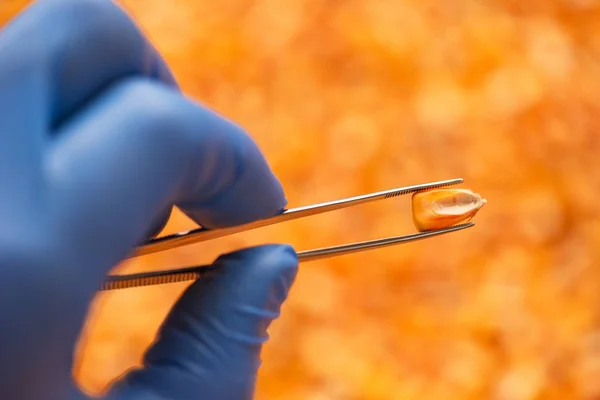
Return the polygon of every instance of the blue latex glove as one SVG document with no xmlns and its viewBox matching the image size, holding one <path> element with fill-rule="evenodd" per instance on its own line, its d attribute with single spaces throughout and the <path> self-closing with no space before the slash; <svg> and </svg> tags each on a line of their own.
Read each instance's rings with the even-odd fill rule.
<svg viewBox="0 0 600 400">
<path fill-rule="evenodd" d="M 127 256 L 132 248 L 162 228 L 174 203 L 203 227 L 221 227 L 243 223 L 277 214 L 287 204 L 282 188 L 253 141 L 241 128 L 183 96 L 161 58 L 122 10 L 107 0 L 43 0 L 35 3 L 0 33 L 0 285 L 0 398 L 58 400 L 85 398 L 73 382 L 71 372 L 73 352 L 91 301 L 110 269 Z M 297 256 L 291 247 L 272 245 L 243 250 L 220 258 L 218 274 L 192 284 L 173 309 L 144 359 L 144 366 L 119 379 L 106 396 L 110 399 L 251 399 L 262 348 L 270 322 L 276 318 L 297 272 Z"/>
</svg>

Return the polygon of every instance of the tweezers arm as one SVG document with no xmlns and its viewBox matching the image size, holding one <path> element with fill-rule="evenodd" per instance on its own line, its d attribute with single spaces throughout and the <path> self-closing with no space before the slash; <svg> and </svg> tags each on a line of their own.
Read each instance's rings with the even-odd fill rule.
<svg viewBox="0 0 600 400">
<path fill-rule="evenodd" d="M 183 246 L 214 239 L 237 233 L 318 214 L 341 209 L 357 205 L 407 194 L 423 190 L 453 185 L 463 183 L 462 178 L 453 179 L 409 186 L 378 192 L 347 198 L 286 210 L 282 213 L 273 217 L 242 225 L 225 228 L 215 229 L 200 228 L 154 239 L 137 248 L 128 258 L 164 251 Z"/>
<path fill-rule="evenodd" d="M 299 262 L 307 262 L 369 250 L 381 248 L 424 239 L 457 231 L 472 227 L 475 225 L 471 222 L 441 229 L 406 235 L 373 240 L 299 252 L 298 257 Z M 216 267 L 209 265 L 203 265 L 163 271 L 156 271 L 125 275 L 109 275 L 107 279 L 101 287 L 101 291 L 156 285 L 194 280 L 214 271 Z"/>
<path fill-rule="evenodd" d="M 338 256 L 361 252 L 373 249 L 378 249 L 404 243 L 416 241 L 469 228 L 475 225 L 473 222 L 462 224 L 451 226 L 451 227 L 405 235 L 366 241 L 318 249 L 309 250 L 298 253 L 299 261 L 304 262 L 313 261 Z"/>
</svg>

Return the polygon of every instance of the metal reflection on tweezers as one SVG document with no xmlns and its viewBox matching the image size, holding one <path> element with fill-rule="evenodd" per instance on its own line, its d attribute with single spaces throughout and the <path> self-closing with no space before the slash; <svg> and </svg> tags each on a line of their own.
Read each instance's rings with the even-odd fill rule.
<svg viewBox="0 0 600 400">
<path fill-rule="evenodd" d="M 301 207 L 286 210 L 282 213 L 272 217 L 246 224 L 227 228 L 215 229 L 200 228 L 195 230 L 178 233 L 154 239 L 137 248 L 132 257 L 150 254 L 218 238 L 258 228 L 337 210 L 388 198 L 414 193 L 418 191 L 444 187 L 463 183 L 462 178 L 421 184 L 404 187 L 347 198 Z"/>
<path fill-rule="evenodd" d="M 337 246 L 329 247 L 298 252 L 298 259 L 301 263 L 306 262 L 375 249 L 424 239 L 465 229 L 475 225 L 471 222 L 464 224 L 457 225 L 447 228 L 422 232 L 402 236 L 398 236 Z M 149 272 L 126 275 L 111 275 L 107 281 L 103 284 L 100 290 L 113 290 L 144 286 L 159 285 L 194 280 L 214 270 L 213 265 L 199 265 L 201 266 L 188 267 L 170 270 Z"/>
<path fill-rule="evenodd" d="M 132 253 L 131 257 L 151 254 L 222 237 L 266 226 L 376 201 L 436 188 L 441 188 L 462 183 L 462 178 L 453 179 L 409 186 L 301 207 L 286 210 L 282 213 L 273 217 L 242 225 L 227 228 L 215 229 L 201 228 L 153 239 L 138 248 Z M 420 240 L 461 230 L 472 227 L 474 223 L 470 222 L 445 228 L 398 236 L 299 252 L 298 257 L 300 262 L 306 262 L 391 246 Z M 109 275 L 100 290 L 111 290 L 195 280 L 214 269 L 211 265 L 205 265 L 160 271 L 156 271 L 124 275 Z"/>
</svg>

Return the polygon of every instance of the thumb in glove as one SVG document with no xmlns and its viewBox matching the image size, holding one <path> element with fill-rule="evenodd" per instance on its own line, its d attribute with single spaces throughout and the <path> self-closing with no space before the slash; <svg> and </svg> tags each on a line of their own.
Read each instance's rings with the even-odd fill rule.
<svg viewBox="0 0 600 400">
<path fill-rule="evenodd" d="M 233 400 L 251 399 L 254 393 L 257 371 L 260 364 L 260 354 L 262 346 L 268 338 L 267 330 L 273 320 L 279 316 L 281 307 L 296 276 L 298 268 L 297 255 L 291 247 L 283 245 L 267 245 L 246 249 L 222 256 L 215 261 L 213 271 L 190 286 L 175 305 L 159 331 L 156 341 L 145 354 L 143 367 L 129 372 L 112 387 L 107 398 L 118 400 L 143 398 L 148 400 L 155 399 L 184 400 L 188 399 Z"/>
</svg>

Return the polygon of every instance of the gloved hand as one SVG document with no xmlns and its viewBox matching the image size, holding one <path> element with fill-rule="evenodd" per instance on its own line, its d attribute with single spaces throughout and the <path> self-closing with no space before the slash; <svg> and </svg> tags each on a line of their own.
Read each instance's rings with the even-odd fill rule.
<svg viewBox="0 0 600 400">
<path fill-rule="evenodd" d="M 163 61 L 124 12 L 108 0 L 41 0 L 35 3 L 0 33 L 0 280 L 0 398 L 58 400 L 86 398 L 74 384 L 71 373 L 73 351 L 91 301 L 109 271 L 137 245 L 163 226 L 173 205 L 177 205 L 199 224 L 211 228 L 245 223 L 279 213 L 287 203 L 281 186 L 253 141 L 241 128 L 183 96 Z M 276 318 L 297 272 L 297 256 L 289 246 L 270 245 L 245 250 L 219 258 L 219 273 L 190 286 L 170 314 L 144 359 L 144 366 L 119 379 L 106 396 L 110 399 L 251 399 L 261 350 L 269 323 Z"/>
</svg>

